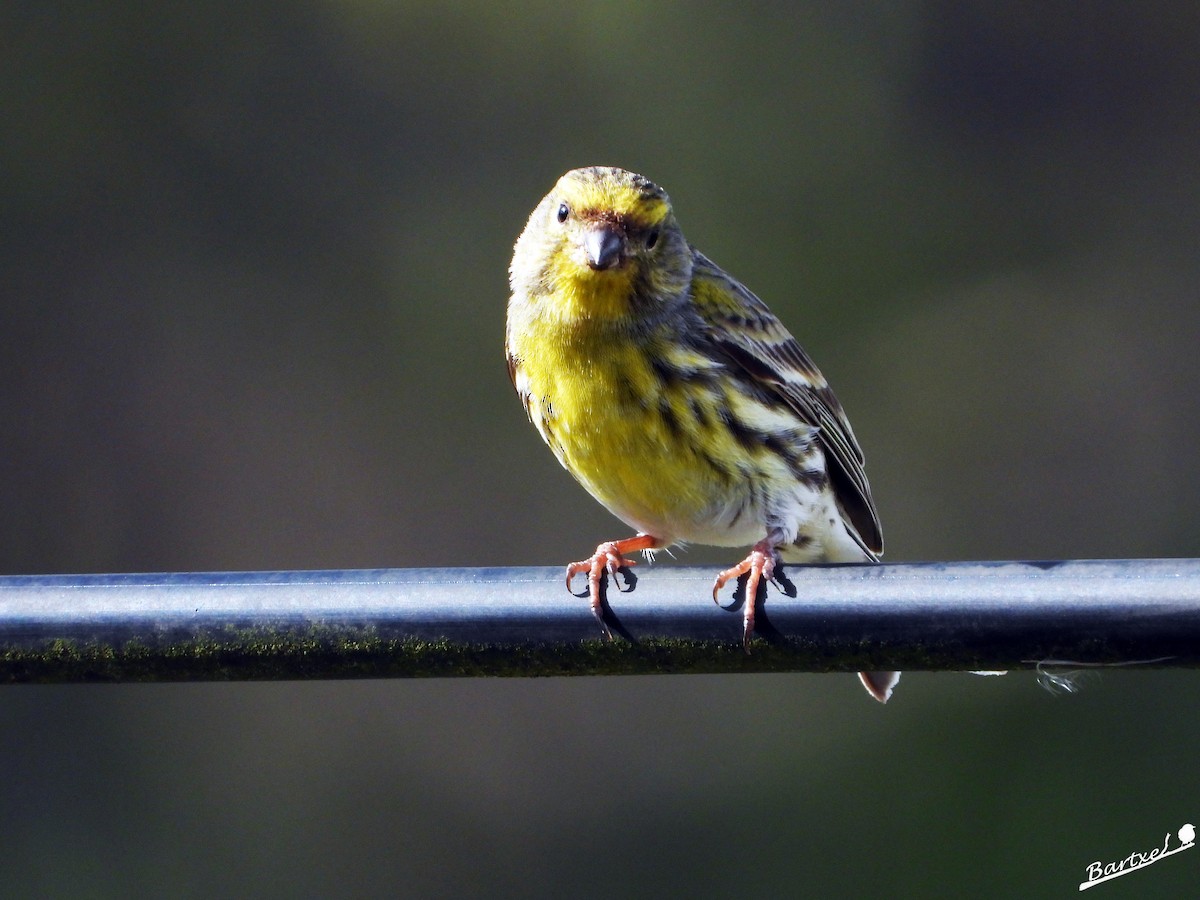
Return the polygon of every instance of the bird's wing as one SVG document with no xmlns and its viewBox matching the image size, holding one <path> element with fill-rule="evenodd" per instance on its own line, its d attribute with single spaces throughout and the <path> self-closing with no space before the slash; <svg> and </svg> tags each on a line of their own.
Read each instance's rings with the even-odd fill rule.
<svg viewBox="0 0 1200 900">
<path fill-rule="evenodd" d="M 864 468 L 864 458 L 844 411 L 819 370 L 796 340 L 759 298 L 701 254 L 694 251 L 693 294 L 694 307 L 709 328 L 710 341 L 723 356 L 761 386 L 776 393 L 806 423 L 818 428 L 818 437 L 827 459 L 830 480 L 837 500 L 864 547 L 876 555 L 882 553 L 883 545 L 881 529 Z"/>
</svg>

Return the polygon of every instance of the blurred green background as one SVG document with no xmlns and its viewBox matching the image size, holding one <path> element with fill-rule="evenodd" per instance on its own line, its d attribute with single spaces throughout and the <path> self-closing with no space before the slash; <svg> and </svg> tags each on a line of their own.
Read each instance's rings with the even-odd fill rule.
<svg viewBox="0 0 1200 900">
<path fill-rule="evenodd" d="M 0 573 L 561 564 L 626 531 L 571 481 L 525 421 L 501 361 L 507 261 L 527 214 L 565 169 L 609 163 L 641 171 L 669 190 L 688 238 L 763 297 L 811 351 L 847 407 L 866 456 L 891 560 L 1195 555 L 1200 321 L 1200 7 L 1191 4 L 871 3 L 391 3 L 5 3 L 0 22 Z M 1122 671 L 1089 679 L 1078 695 L 1053 697 L 1027 671 L 999 679 L 910 672 L 886 709 L 869 702 L 851 675 L 225 685 L 11 687 L 0 690 L 0 890 L 11 896 L 1069 896 L 1093 863 L 1151 849 L 1200 812 L 1196 674 Z M 1185 853 L 1096 889 L 1106 897 L 1183 895 L 1195 889 L 1200 854 Z M 730 564 L 730 553 L 694 548 L 684 562 Z"/>
</svg>

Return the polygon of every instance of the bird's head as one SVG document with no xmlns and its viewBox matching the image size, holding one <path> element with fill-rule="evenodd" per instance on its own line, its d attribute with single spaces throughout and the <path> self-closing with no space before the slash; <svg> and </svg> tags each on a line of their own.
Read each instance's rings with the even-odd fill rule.
<svg viewBox="0 0 1200 900">
<path fill-rule="evenodd" d="M 683 293 L 691 274 L 691 253 L 674 218 L 670 200 L 662 189 L 642 176 L 618 168 L 590 167 L 568 171 L 534 210 L 516 246 L 510 273 L 514 292 L 542 299 L 552 313 L 568 319 L 616 319 L 648 313 Z"/>
</svg>

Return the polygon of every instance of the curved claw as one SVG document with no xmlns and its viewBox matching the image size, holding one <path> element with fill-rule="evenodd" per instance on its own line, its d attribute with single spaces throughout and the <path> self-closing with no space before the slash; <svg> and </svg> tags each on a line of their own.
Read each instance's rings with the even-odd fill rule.
<svg viewBox="0 0 1200 900">
<path fill-rule="evenodd" d="M 743 607 L 743 646 L 748 654 L 750 640 L 753 635 L 758 588 L 764 578 L 769 582 L 774 581 L 774 570 L 778 560 L 778 555 L 773 544 L 767 541 L 760 541 L 743 561 L 736 565 L 719 573 L 714 581 L 713 600 L 720 605 L 719 592 L 729 581 L 744 575 L 748 575 L 745 587 L 745 601 Z"/>
<path fill-rule="evenodd" d="M 658 538 L 644 533 L 632 538 L 601 543 L 589 558 L 571 563 L 566 567 L 565 582 L 568 590 L 572 590 L 572 582 L 575 576 L 587 572 L 588 594 L 592 611 L 604 628 L 606 636 L 612 637 L 605 620 L 604 575 L 608 575 L 619 592 L 631 592 L 636 585 L 636 577 L 628 570 L 637 565 L 637 561 L 623 555 L 641 550 L 654 550 L 664 545 Z M 625 587 L 621 586 L 619 573 L 625 569 Z"/>
<path fill-rule="evenodd" d="M 567 589 L 571 590 L 571 584 L 575 576 L 587 572 L 589 588 L 593 597 L 599 594 L 599 584 L 601 576 L 607 572 L 613 580 L 614 584 L 621 590 L 618 578 L 618 574 L 621 569 L 636 566 L 638 561 L 622 557 L 616 542 L 607 542 L 598 546 L 595 553 L 587 559 L 571 563 L 567 566 L 565 582 Z"/>
</svg>

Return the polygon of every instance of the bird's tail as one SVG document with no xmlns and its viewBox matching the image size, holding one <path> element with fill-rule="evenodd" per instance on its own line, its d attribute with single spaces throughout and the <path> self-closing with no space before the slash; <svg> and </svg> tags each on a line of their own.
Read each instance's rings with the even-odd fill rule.
<svg viewBox="0 0 1200 900">
<path fill-rule="evenodd" d="M 865 688 L 872 697 L 881 703 L 886 703 L 890 697 L 894 688 L 901 676 L 901 672 L 858 672 L 859 678 Z"/>
</svg>

